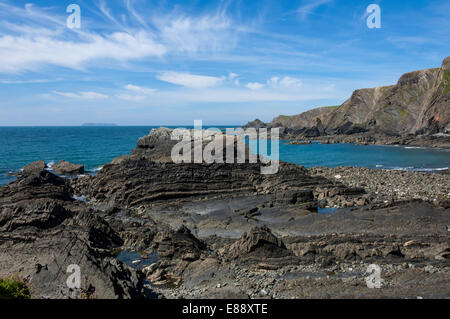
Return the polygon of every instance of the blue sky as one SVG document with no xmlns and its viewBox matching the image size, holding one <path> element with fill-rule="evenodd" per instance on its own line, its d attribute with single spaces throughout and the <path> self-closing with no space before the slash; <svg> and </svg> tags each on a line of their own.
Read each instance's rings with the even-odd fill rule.
<svg viewBox="0 0 450 319">
<path fill-rule="evenodd" d="M 317 106 L 337 105 L 343 103 L 355 89 L 394 84 L 402 74 L 410 71 L 440 66 L 443 59 L 450 54 L 450 1 L 347 0 L 249 1 L 162 1 L 126 0 L 12 1 L 0 0 L 0 126 L 19 125 L 77 125 L 87 122 L 113 122 L 122 125 L 191 125 L 196 118 L 208 125 L 242 124 L 257 117 L 267 122 L 279 114 L 297 114 Z M 69 29 L 66 24 L 66 7 L 73 3 L 81 7 L 81 29 Z M 382 28 L 368 29 L 366 8 L 373 3 L 380 5 Z"/>
</svg>

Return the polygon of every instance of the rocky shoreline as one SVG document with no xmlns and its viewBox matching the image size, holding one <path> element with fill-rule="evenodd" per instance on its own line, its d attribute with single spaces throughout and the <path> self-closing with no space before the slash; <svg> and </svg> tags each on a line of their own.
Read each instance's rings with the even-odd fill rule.
<svg viewBox="0 0 450 319">
<path fill-rule="evenodd" d="M 450 195 L 449 170 L 445 170 L 432 172 L 416 172 L 400 170 L 371 169 L 367 168 L 351 167 L 339 167 L 335 168 L 315 167 L 308 170 L 312 176 L 321 176 L 330 179 L 334 179 L 349 187 L 361 187 L 365 189 L 367 193 L 384 201 L 393 202 L 416 200 L 429 202 L 439 206 L 450 207 Z"/>
<path fill-rule="evenodd" d="M 383 134 L 361 133 L 348 135 L 327 135 L 318 137 L 298 138 L 299 136 L 287 134 L 283 138 L 287 140 L 293 140 L 291 144 L 307 144 L 312 142 L 310 141 L 319 141 L 323 144 L 327 144 L 350 143 L 360 145 L 390 145 L 416 147 L 450 149 L 450 137 L 448 134 L 442 135 L 431 135 L 409 136 L 411 135 L 403 136 L 392 136 Z"/>
<path fill-rule="evenodd" d="M 450 298 L 450 239 L 449 172 L 432 173 L 374 170 L 359 168 L 306 168 L 281 162 L 279 172 L 273 175 L 260 175 L 260 164 L 175 164 L 170 161 L 170 151 L 173 145 L 169 129 L 158 129 L 139 140 L 130 156 L 122 156 L 103 166 L 96 176 L 86 176 L 68 179 L 56 176 L 41 162 L 27 166 L 14 182 L 0 188 L 0 278 L 18 274 L 33 288 L 33 298 L 79 298 L 86 291 L 95 298 Z M 72 264 L 79 265 L 85 280 L 82 289 L 69 289 L 66 284 L 67 267 Z M 367 269 L 372 263 L 381 266 L 382 288 L 369 288 Z M 136 252 L 135 260 L 124 260 L 119 257 L 125 252 Z M 320 213 L 328 207 L 340 208 L 333 214 Z M 62 166 L 69 170 L 81 168 L 64 162 Z"/>
</svg>

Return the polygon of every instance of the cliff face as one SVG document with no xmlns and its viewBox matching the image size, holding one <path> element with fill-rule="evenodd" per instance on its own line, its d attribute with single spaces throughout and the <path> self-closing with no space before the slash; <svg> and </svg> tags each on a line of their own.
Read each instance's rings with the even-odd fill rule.
<svg viewBox="0 0 450 319">
<path fill-rule="evenodd" d="M 408 73 L 402 76 L 396 85 L 369 89 L 360 89 L 355 91 L 350 98 L 337 108 L 319 108 L 297 115 L 288 117 L 284 116 L 278 117 L 268 124 L 269 127 L 281 126 L 292 129 L 298 129 L 315 127 L 319 122 L 324 127 L 327 134 L 348 134 L 370 130 L 390 134 L 431 134 L 450 131 L 450 56 L 444 60 L 441 68 L 431 69 Z"/>
<path fill-rule="evenodd" d="M 316 123 L 316 119 L 322 117 L 326 114 L 338 108 L 340 106 L 332 106 L 328 107 L 322 107 L 313 109 L 298 115 L 290 116 L 285 116 L 281 115 L 277 117 L 272 121 L 271 126 L 280 126 L 294 128 L 304 128 L 302 127 L 308 128 L 314 126 Z"/>
</svg>

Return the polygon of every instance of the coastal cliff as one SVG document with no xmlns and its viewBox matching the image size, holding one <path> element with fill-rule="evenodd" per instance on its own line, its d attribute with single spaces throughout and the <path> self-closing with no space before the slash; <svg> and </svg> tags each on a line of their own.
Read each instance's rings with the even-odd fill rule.
<svg viewBox="0 0 450 319">
<path fill-rule="evenodd" d="M 395 85 L 373 88 L 356 90 L 349 99 L 339 106 L 318 108 L 293 116 L 279 116 L 269 123 L 258 123 L 258 127 L 283 127 L 285 135 L 295 136 L 314 137 L 332 135 L 348 135 L 364 133 L 372 134 L 376 133 L 388 136 L 431 135 L 439 133 L 446 134 L 450 132 L 450 57 L 446 57 L 440 68 L 428 69 L 404 74 Z M 255 127 L 254 122 L 250 122 L 246 127 Z"/>
</svg>

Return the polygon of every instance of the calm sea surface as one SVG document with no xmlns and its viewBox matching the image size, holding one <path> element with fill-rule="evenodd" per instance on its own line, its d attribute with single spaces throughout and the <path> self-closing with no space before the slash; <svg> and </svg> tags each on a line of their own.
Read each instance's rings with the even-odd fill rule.
<svg viewBox="0 0 450 319">
<path fill-rule="evenodd" d="M 8 172 L 14 172 L 19 170 L 28 163 L 39 160 L 43 160 L 47 163 L 54 163 L 62 159 L 75 163 L 84 164 L 88 172 L 95 172 L 103 165 L 118 156 L 129 153 L 136 145 L 137 139 L 149 133 L 153 126 L 138 126 L 130 127 L 119 126 L 115 127 L 0 127 L 0 184 L 5 184 L 14 178 L 8 176 Z M 320 144 L 304 145 L 286 145 L 280 141 L 280 160 L 300 164 L 306 167 L 319 166 L 356 166 L 374 168 L 417 170 L 427 171 L 450 168 L 450 151 L 446 150 L 384 146 L 360 146 L 349 144 L 340 144 L 324 145 Z"/>
</svg>

